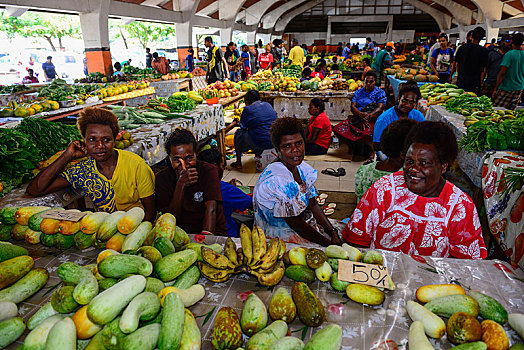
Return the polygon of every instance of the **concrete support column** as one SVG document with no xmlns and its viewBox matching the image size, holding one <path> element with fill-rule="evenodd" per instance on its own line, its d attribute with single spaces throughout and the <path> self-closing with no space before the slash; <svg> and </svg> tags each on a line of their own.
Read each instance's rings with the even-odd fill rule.
<svg viewBox="0 0 524 350">
<path fill-rule="evenodd" d="M 499 1 L 483 0 L 472 0 L 479 9 L 479 15 L 481 12 L 484 22 L 484 27 L 486 30 L 486 39 L 488 43 L 494 38 L 498 38 L 499 28 L 494 28 L 493 23 L 495 21 L 501 20 L 502 14 L 503 3 Z"/>
<path fill-rule="evenodd" d="M 177 46 L 178 58 L 180 67 L 185 67 L 185 59 L 188 54 L 188 50 L 192 47 L 192 40 L 193 34 L 191 21 L 188 22 L 180 23 L 175 23 L 175 30 L 176 34 Z M 194 51 L 199 51 L 197 50 L 194 49 Z"/>
<path fill-rule="evenodd" d="M 332 45 L 331 38 L 331 34 L 332 24 L 331 19 L 329 16 L 328 19 L 327 29 L 326 36 L 326 47 L 330 47 Z"/>
<path fill-rule="evenodd" d="M 251 47 L 255 47 L 256 42 L 256 38 L 257 34 L 256 31 L 251 31 L 253 32 L 247 32 L 247 40 L 246 44 Z"/>
<path fill-rule="evenodd" d="M 221 28 L 220 31 L 220 44 L 223 49 L 225 49 L 226 46 L 227 48 L 228 43 L 231 42 L 232 38 L 232 34 L 233 30 L 232 27 L 227 27 L 229 28 Z"/>
<path fill-rule="evenodd" d="M 467 34 L 467 30 L 465 26 L 460 24 L 458 25 L 459 31 L 459 38 L 460 42 L 465 43 L 466 41 Z"/>
<path fill-rule="evenodd" d="M 263 45 L 269 44 L 271 39 L 271 35 L 266 33 L 257 33 L 257 37 L 262 40 Z"/>
<path fill-rule="evenodd" d="M 392 35 L 393 29 L 393 20 L 392 18 L 388 20 L 388 24 L 386 36 L 387 36 L 387 42 L 388 42 L 392 41 L 393 33 Z"/>
<path fill-rule="evenodd" d="M 89 0 L 95 10 L 88 13 L 80 13 L 80 18 L 82 33 L 86 53 L 88 73 L 99 72 L 107 75 L 113 72 L 111 56 L 109 45 L 108 26 L 108 17 L 110 4 L 110 0 Z"/>
</svg>

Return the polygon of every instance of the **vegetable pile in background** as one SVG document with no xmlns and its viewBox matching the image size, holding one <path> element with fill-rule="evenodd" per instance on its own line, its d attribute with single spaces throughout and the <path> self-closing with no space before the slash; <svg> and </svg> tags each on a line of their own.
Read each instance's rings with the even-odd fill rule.
<svg viewBox="0 0 524 350">
<path fill-rule="evenodd" d="M 458 113 L 466 116 L 470 115 L 475 112 L 480 111 L 487 111 L 493 109 L 492 103 L 490 98 L 486 96 L 476 97 L 472 96 L 469 94 L 465 94 L 448 100 L 445 106 L 448 111 Z"/>
<path fill-rule="evenodd" d="M 15 85 L 4 86 L 0 86 L 0 94 L 10 94 L 22 91 L 30 90 L 30 87 L 27 86 L 22 84 L 13 84 Z"/>
</svg>

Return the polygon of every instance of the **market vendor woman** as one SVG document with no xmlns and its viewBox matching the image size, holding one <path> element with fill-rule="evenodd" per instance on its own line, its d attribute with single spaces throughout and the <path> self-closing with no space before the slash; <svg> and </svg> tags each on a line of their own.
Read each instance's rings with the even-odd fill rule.
<svg viewBox="0 0 524 350">
<path fill-rule="evenodd" d="M 105 109 L 90 107 L 82 110 L 78 116 L 77 124 L 84 141 L 73 141 L 56 161 L 47 168 L 38 174 L 28 186 L 27 193 L 35 197 L 44 195 L 70 186 L 76 190 L 83 191 L 91 200 L 98 211 L 113 212 L 119 210 L 126 211 L 134 207 L 142 207 L 145 212 L 145 220 L 152 222 L 156 215 L 154 199 L 154 174 L 143 158 L 129 151 L 113 149 L 119 129 L 116 116 L 111 112 Z M 71 161 L 88 156 L 87 158 L 67 169 L 66 167 Z"/>
<path fill-rule="evenodd" d="M 156 181 L 156 206 L 160 212 L 173 214 L 177 220 L 177 225 L 189 233 L 196 234 L 210 234 L 227 235 L 226 220 L 224 216 L 220 181 L 217 167 L 206 162 L 197 160 L 197 143 L 192 133 L 184 129 L 176 129 L 169 137 L 165 145 L 171 165 L 157 174 Z"/>
<path fill-rule="evenodd" d="M 480 221 L 473 201 L 456 186 L 445 180 L 443 176 L 458 154 L 456 138 L 449 126 L 441 122 L 422 122 L 413 127 L 407 137 L 405 158 L 403 170 L 384 176 L 374 183 L 362 198 L 343 232 L 343 237 L 350 243 L 375 248 L 402 252 L 406 254 L 441 257 L 452 257 L 468 259 L 486 259 L 487 253 L 482 234 Z"/>
</svg>

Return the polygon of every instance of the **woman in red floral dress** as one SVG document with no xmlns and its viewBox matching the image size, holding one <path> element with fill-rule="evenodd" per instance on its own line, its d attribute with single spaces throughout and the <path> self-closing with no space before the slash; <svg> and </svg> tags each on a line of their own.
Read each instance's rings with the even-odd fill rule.
<svg viewBox="0 0 524 350">
<path fill-rule="evenodd" d="M 350 243 L 375 248 L 403 252 L 407 254 L 441 257 L 451 257 L 470 259 L 486 259 L 487 252 L 482 236 L 480 221 L 472 200 L 456 186 L 445 180 L 443 176 L 457 155 L 458 151 L 456 139 L 451 129 L 443 122 L 423 122 L 414 127 L 407 138 L 404 170 L 382 177 L 369 189 L 359 203 L 343 233 L 343 237 Z"/>
</svg>

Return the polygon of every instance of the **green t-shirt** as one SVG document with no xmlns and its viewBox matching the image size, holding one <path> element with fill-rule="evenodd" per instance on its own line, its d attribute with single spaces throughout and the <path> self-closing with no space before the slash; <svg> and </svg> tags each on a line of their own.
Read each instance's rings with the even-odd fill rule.
<svg viewBox="0 0 524 350">
<path fill-rule="evenodd" d="M 508 68 L 504 76 L 503 80 L 499 86 L 499 90 L 510 91 L 515 91 L 524 90 L 524 50 L 517 50 L 513 49 L 508 52 L 503 56 L 502 61 L 500 65 Z"/>
<path fill-rule="evenodd" d="M 379 179 L 383 176 L 391 174 L 390 172 L 378 170 L 375 167 L 377 163 L 376 161 L 374 162 L 360 166 L 355 176 L 355 193 L 359 201 L 364 195 L 371 186 Z"/>
<path fill-rule="evenodd" d="M 371 67 L 375 72 L 379 73 L 382 71 L 384 62 L 389 60 L 389 54 L 386 49 L 382 49 L 384 50 L 379 51 Z"/>
</svg>

